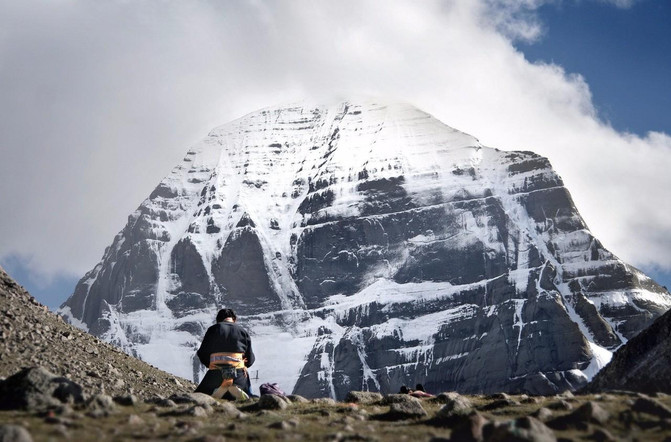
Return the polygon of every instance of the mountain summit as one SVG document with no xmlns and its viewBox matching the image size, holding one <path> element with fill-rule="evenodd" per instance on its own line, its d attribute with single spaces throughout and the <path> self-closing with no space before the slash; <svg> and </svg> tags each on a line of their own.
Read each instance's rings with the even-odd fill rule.
<svg viewBox="0 0 671 442">
<path fill-rule="evenodd" d="M 253 336 L 260 381 L 277 381 L 284 389 L 310 397 L 327 395 L 341 399 L 350 390 L 398 391 L 399 386 L 423 383 L 428 391 L 458 390 L 465 393 L 510 392 L 550 393 L 583 386 L 610 358 L 611 352 L 671 307 L 671 295 L 652 280 L 614 256 L 589 232 L 562 182 L 545 158 L 530 152 L 507 152 L 482 146 L 477 139 L 449 127 L 424 112 L 405 104 L 365 101 L 326 106 L 282 106 L 261 110 L 219 127 L 195 145 L 132 215 L 96 267 L 85 275 L 59 311 L 69 321 L 172 373 L 197 380 L 203 373 L 194 352 L 220 306 L 232 307 Z"/>
</svg>

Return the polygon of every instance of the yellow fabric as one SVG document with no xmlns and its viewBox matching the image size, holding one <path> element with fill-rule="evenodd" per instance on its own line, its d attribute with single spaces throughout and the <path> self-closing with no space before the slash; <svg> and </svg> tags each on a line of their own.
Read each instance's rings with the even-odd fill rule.
<svg viewBox="0 0 671 442">
<path fill-rule="evenodd" d="M 219 366 L 224 365 L 230 365 L 236 368 L 245 368 L 244 353 L 222 352 L 217 353 L 212 353 L 210 356 L 210 360 L 209 369 L 215 369 Z M 236 361 L 231 359 L 238 359 Z"/>
</svg>

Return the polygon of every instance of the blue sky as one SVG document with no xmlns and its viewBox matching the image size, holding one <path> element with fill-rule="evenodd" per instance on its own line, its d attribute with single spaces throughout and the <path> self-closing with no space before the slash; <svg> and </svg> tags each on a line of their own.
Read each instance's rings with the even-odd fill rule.
<svg viewBox="0 0 671 442">
<path fill-rule="evenodd" d="M 671 133 L 671 1 L 642 0 L 627 9 L 613 7 L 602 3 L 583 1 L 560 5 L 549 4 L 541 7 L 539 12 L 544 28 L 544 36 L 539 42 L 516 45 L 529 60 L 551 62 L 558 64 L 568 71 L 580 74 L 586 79 L 600 115 L 618 129 L 644 135 L 651 130 Z"/>
<path fill-rule="evenodd" d="M 643 135 L 650 131 L 671 132 L 671 1 L 641 0 L 626 8 L 616 8 L 600 2 L 578 1 L 565 4 L 546 4 L 540 8 L 539 13 L 544 30 L 542 39 L 532 43 L 518 43 L 517 47 L 531 61 L 551 62 L 562 66 L 566 71 L 581 74 L 589 84 L 594 103 L 600 116 L 618 130 Z M 654 265 L 640 266 L 648 275 L 664 286 L 671 288 L 671 272 Z"/>
<path fill-rule="evenodd" d="M 671 181 L 671 2 L 663 0 L 537 0 L 531 1 L 483 0 L 407 2 L 370 0 L 333 2 L 303 1 L 201 2 L 92 2 L 77 0 L 59 3 L 0 0 L 0 149 L 4 160 L 0 165 L 0 264 L 39 300 L 53 309 L 65 300 L 82 274 L 94 267 L 126 219 L 193 144 L 215 126 L 262 107 L 305 98 L 317 100 L 355 93 L 392 97 L 413 103 L 450 125 L 478 137 L 486 145 L 507 149 L 533 150 L 548 157 L 565 182 L 593 233 L 612 251 L 671 288 L 671 199 L 667 194 Z"/>
</svg>

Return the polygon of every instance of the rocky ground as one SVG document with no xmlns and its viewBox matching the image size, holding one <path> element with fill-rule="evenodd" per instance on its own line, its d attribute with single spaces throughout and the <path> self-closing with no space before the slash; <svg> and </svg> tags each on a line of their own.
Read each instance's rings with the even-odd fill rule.
<svg viewBox="0 0 671 442">
<path fill-rule="evenodd" d="M 123 353 L 114 347 L 67 324 L 36 301 L 0 268 L 0 441 L 61 440 L 263 440 L 275 439 L 304 440 L 489 440 L 498 441 L 610 440 L 671 441 L 671 396 L 661 393 L 649 394 L 615 391 L 576 396 L 570 393 L 549 397 L 510 396 L 503 394 L 484 396 L 464 396 L 451 392 L 420 400 L 407 395 L 380 395 L 376 393 L 351 392 L 343 403 L 328 399 L 306 399 L 299 396 L 269 396 L 233 403 L 191 392 L 196 388 L 191 382 L 171 375 Z"/>
<path fill-rule="evenodd" d="M 655 398 L 633 393 L 613 393 L 585 396 L 562 395 L 553 397 L 508 396 L 503 394 L 488 396 L 462 396 L 455 393 L 444 393 L 433 399 L 416 399 L 407 395 L 380 395 L 353 391 L 345 403 L 326 399 L 308 400 L 298 396 L 266 396 L 235 403 L 217 400 L 202 394 L 175 394 L 168 398 L 157 396 L 144 397 L 95 395 L 81 401 L 47 407 L 0 412 L 0 440 L 174 440 L 197 441 L 250 440 L 391 441 L 402 440 L 462 441 L 483 440 L 495 441 L 616 440 L 663 441 L 671 439 L 671 397 L 664 395 Z M 3 433 L 23 434 L 24 439 L 3 439 Z"/>
</svg>

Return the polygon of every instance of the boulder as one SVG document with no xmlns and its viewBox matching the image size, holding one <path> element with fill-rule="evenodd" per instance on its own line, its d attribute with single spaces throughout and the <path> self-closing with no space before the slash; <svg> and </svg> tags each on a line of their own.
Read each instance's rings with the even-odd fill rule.
<svg viewBox="0 0 671 442">
<path fill-rule="evenodd" d="M 288 399 L 293 403 L 309 403 L 309 400 L 302 396 L 298 395 L 288 395 L 287 398 Z"/>
<path fill-rule="evenodd" d="M 586 422 L 602 424 L 606 423 L 610 416 L 608 412 L 597 403 L 592 401 L 590 401 L 585 403 L 574 411 L 572 414 L 573 416 Z"/>
<path fill-rule="evenodd" d="M 403 403 L 407 402 L 420 401 L 416 398 L 407 394 L 390 394 L 383 397 L 381 401 L 381 405 L 390 405 L 394 403 Z"/>
<path fill-rule="evenodd" d="M 390 411 L 384 416 L 390 420 L 396 420 L 417 419 L 425 417 L 428 415 L 422 406 L 419 400 L 415 399 L 414 401 L 397 402 L 390 405 Z"/>
<path fill-rule="evenodd" d="M 66 378 L 57 376 L 41 367 L 30 367 L 22 370 L 0 383 L 0 409 L 8 410 L 13 409 L 34 410 L 52 406 L 56 406 L 62 403 L 82 403 L 84 399 L 82 387 Z"/>
<path fill-rule="evenodd" d="M 288 399 L 282 396 L 270 394 L 266 394 L 261 396 L 257 404 L 258 408 L 262 410 L 274 410 L 283 409 L 287 408 L 290 403 Z"/>
<path fill-rule="evenodd" d="M 473 406 L 470 400 L 460 395 L 455 395 L 452 399 L 448 399 L 444 406 L 438 411 L 434 417 L 435 422 L 441 424 L 443 423 L 450 424 L 459 416 L 465 416 L 470 414 Z"/>
<path fill-rule="evenodd" d="M 460 415 L 454 419 L 451 426 L 452 428 L 451 439 L 456 441 L 465 442 L 474 442 L 483 440 L 483 429 L 488 421 L 484 416 L 473 409 L 468 415 Z"/>
<path fill-rule="evenodd" d="M 455 392 L 442 392 L 435 397 L 431 399 L 432 402 L 445 403 L 447 403 L 449 399 L 454 399 L 458 397 L 462 397 L 459 393 Z"/>
<path fill-rule="evenodd" d="M 29 432 L 23 427 L 19 425 L 13 425 L 0 425 L 0 442 L 34 442 Z"/>
<path fill-rule="evenodd" d="M 376 392 L 360 391 L 350 391 L 345 398 L 345 402 L 348 402 L 364 404 L 370 404 L 381 401 L 383 398 L 382 394 Z"/>
<path fill-rule="evenodd" d="M 568 415 L 560 416 L 548 422 L 549 426 L 555 429 L 562 430 L 573 428 L 582 430 L 586 430 L 590 424 L 602 424 L 606 423 L 610 416 L 608 412 L 595 402 L 589 401 L 578 408 Z"/>
</svg>

